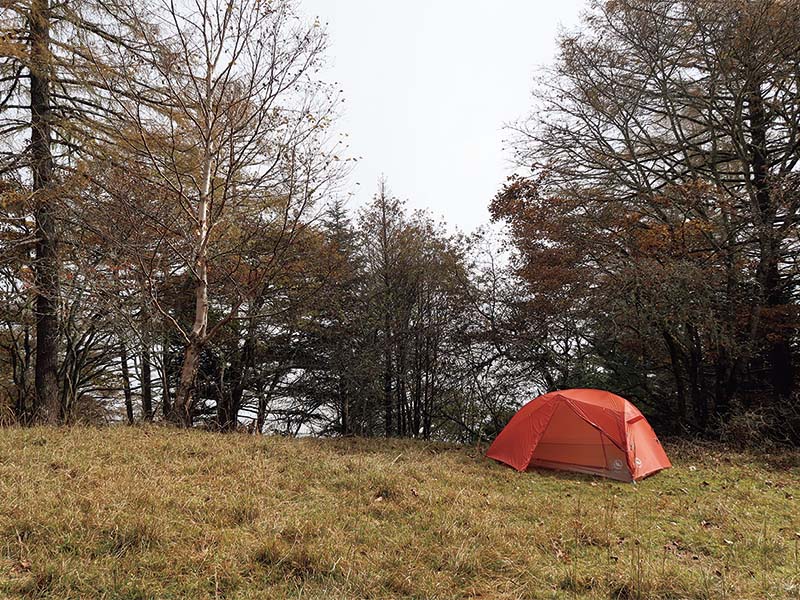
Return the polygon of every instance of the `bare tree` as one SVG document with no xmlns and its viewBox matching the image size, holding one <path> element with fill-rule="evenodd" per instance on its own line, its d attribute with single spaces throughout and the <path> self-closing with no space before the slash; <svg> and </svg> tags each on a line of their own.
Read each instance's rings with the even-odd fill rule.
<svg viewBox="0 0 800 600">
<path fill-rule="evenodd" d="M 723 267 L 727 280 L 720 287 L 729 297 L 728 323 L 740 348 L 758 346 L 757 356 L 715 350 L 721 388 L 732 390 L 744 384 L 788 399 L 793 387 L 792 343 L 796 330 L 792 326 L 796 280 L 795 260 L 797 231 L 800 110 L 800 36 L 800 4 L 778 0 L 716 0 L 682 1 L 621 0 L 594 4 L 581 31 L 562 35 L 559 59 L 537 88 L 535 113 L 518 128 L 517 150 L 520 163 L 548 176 L 540 195 L 563 198 L 575 205 L 569 220 L 582 214 L 602 227 L 609 244 L 593 250 L 606 268 L 614 269 L 608 258 L 626 245 L 620 234 L 626 228 L 610 229 L 602 222 L 612 209 L 622 218 L 637 219 L 642 228 L 669 232 L 690 222 L 706 222 L 705 248 Z M 733 295 L 750 286 L 757 291 L 744 324 L 738 324 Z M 701 345 L 689 326 L 673 349 L 685 348 L 688 364 L 696 364 Z"/>
<path fill-rule="evenodd" d="M 141 212 L 142 224 L 160 238 L 158 243 L 172 254 L 175 268 L 191 280 L 194 303 L 190 325 L 181 323 L 155 293 L 158 279 L 166 275 L 159 265 L 140 256 L 138 267 L 144 276 L 154 307 L 184 340 L 184 355 L 171 420 L 187 427 L 192 421 L 193 388 L 202 351 L 226 323 L 241 317 L 241 307 L 254 300 L 280 268 L 282 258 L 301 231 L 320 188 L 336 170 L 337 161 L 322 150 L 336 99 L 330 88 L 313 79 L 325 47 L 325 34 L 318 25 L 301 23 L 289 2 L 215 0 L 178 5 L 167 1 L 145 16 L 130 13 L 127 19 L 138 24 L 142 42 L 136 50 L 111 44 L 102 52 L 103 64 L 116 52 L 117 73 L 98 68 L 97 74 L 114 93 L 115 111 L 121 115 L 115 162 L 127 164 L 153 185 L 162 187 L 174 207 L 167 222 L 159 210 Z M 273 231 L 271 247 L 249 262 L 237 251 L 253 242 L 266 229 Z M 213 303 L 220 314 L 213 324 L 208 321 Z M 97 151 L 108 152 L 108 144 Z"/>
</svg>

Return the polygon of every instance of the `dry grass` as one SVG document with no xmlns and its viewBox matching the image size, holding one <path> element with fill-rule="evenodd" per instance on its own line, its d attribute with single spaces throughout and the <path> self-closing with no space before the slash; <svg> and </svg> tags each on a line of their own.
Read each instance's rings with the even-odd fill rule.
<svg viewBox="0 0 800 600">
<path fill-rule="evenodd" d="M 800 468 L 797 454 L 771 456 L 727 453 L 695 447 L 669 448 L 676 468 L 634 485 L 581 476 L 544 472 L 520 474 L 480 457 L 475 450 L 419 442 L 261 438 L 150 429 L 6 429 L 0 431 L 0 595 L 12 598 L 476 598 L 800 598 L 800 510 Z"/>
</svg>

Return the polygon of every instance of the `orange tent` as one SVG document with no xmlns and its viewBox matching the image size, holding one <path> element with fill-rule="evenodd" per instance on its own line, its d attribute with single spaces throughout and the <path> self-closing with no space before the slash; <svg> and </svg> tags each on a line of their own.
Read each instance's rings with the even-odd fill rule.
<svg viewBox="0 0 800 600">
<path fill-rule="evenodd" d="M 638 480 L 663 469 L 670 468 L 671 464 L 651 427 L 639 410 L 625 399 L 609 392 L 592 389 L 572 389 L 545 394 L 528 403 L 519 410 L 495 439 L 485 455 L 522 471 L 530 467 L 542 467 L 600 475 L 624 481 Z"/>
</svg>

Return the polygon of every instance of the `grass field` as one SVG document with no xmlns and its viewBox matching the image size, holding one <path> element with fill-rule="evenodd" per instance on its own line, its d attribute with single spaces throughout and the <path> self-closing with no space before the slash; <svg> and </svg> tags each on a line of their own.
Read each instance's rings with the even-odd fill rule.
<svg viewBox="0 0 800 600">
<path fill-rule="evenodd" d="M 635 485 L 576 475 L 542 472 L 520 474 L 482 458 L 477 449 L 406 441 L 283 439 L 119 427 L 108 429 L 0 429 L 0 598 L 144 598 L 690 598 L 800 598 L 800 453 L 743 454 L 696 446 L 666 447 L 676 467 Z"/>
</svg>

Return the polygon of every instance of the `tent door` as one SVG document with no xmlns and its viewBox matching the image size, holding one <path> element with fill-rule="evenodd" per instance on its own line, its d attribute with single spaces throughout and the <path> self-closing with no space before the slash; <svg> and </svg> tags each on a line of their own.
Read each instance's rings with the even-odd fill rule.
<svg viewBox="0 0 800 600">
<path fill-rule="evenodd" d="M 561 467 L 609 476 L 617 479 L 630 480 L 630 475 L 625 455 L 604 433 L 588 423 L 570 408 L 566 403 L 561 403 L 554 412 L 533 453 L 530 465 L 557 468 Z"/>
</svg>

